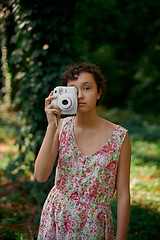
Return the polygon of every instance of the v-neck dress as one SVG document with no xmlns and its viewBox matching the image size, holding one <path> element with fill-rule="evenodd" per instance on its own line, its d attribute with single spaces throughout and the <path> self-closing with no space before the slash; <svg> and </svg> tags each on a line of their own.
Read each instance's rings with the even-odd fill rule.
<svg viewBox="0 0 160 240">
<path fill-rule="evenodd" d="M 127 130 L 119 125 L 116 126 L 112 134 L 104 146 L 100 150 L 89 156 L 85 156 L 79 149 L 75 139 L 73 126 L 74 118 L 76 117 L 68 117 L 63 120 L 62 128 L 59 137 L 59 155 L 58 164 L 56 170 L 55 185 L 51 190 L 44 204 L 41 216 L 40 226 L 39 227 L 38 240 L 100 240 L 113 240 L 114 236 L 114 232 L 111 208 L 113 197 L 115 190 L 115 184 L 118 162 L 120 155 L 122 145 L 126 135 Z"/>
</svg>

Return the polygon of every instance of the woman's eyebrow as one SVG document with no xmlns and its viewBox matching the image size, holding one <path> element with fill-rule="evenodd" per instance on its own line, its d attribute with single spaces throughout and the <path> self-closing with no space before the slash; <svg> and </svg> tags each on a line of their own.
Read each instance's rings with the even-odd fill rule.
<svg viewBox="0 0 160 240">
<path fill-rule="evenodd" d="M 85 81 L 87 82 L 82 83 L 82 85 L 93 85 L 93 83 L 91 82 Z M 72 86 L 75 87 L 77 87 L 73 84 L 69 84 L 68 87 Z"/>
<path fill-rule="evenodd" d="M 94 83 L 90 82 L 84 82 L 83 85 L 87 85 L 88 84 L 92 85 Z"/>
</svg>

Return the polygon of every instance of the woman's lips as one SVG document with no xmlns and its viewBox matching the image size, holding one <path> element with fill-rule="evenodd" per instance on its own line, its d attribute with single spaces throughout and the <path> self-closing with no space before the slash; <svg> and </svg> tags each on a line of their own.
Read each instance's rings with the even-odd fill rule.
<svg viewBox="0 0 160 240">
<path fill-rule="evenodd" d="M 78 106 L 83 106 L 87 103 L 81 102 L 80 102 L 79 101 Z"/>
</svg>

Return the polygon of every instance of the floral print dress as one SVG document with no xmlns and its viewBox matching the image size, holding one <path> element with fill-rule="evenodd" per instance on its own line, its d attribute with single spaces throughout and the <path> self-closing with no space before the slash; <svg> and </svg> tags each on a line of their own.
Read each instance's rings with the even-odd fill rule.
<svg viewBox="0 0 160 240">
<path fill-rule="evenodd" d="M 127 130 L 117 124 L 115 129 L 105 145 L 97 152 L 89 156 L 85 156 L 80 150 L 77 145 L 74 135 L 73 127 L 74 117 L 68 117 L 63 120 L 62 127 L 59 138 L 59 158 L 56 172 L 55 185 L 50 192 L 46 200 L 42 211 L 40 225 L 39 227 L 38 240 L 100 240 L 113 240 L 114 234 L 111 206 L 115 189 L 115 183 L 118 161 L 123 141 L 124 141 Z"/>
</svg>

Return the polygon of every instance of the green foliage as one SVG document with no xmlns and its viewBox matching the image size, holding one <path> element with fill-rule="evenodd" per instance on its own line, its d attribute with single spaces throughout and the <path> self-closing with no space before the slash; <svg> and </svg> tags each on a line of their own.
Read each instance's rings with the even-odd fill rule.
<svg viewBox="0 0 160 240">
<path fill-rule="evenodd" d="M 2 240 L 16 240 L 15 232 L 9 229 L 0 229 L 0 235 Z"/>
<path fill-rule="evenodd" d="M 160 33 L 153 41 L 146 51 L 144 53 L 137 63 L 137 70 L 134 75 L 134 78 L 133 76 L 135 82 L 134 86 L 131 90 L 130 104 L 132 105 L 133 109 L 137 111 L 142 113 L 150 111 L 154 113 L 155 113 L 156 116 L 159 111 L 160 107 L 160 76 L 159 65 L 160 47 L 159 43 L 160 39 Z M 149 110 L 150 107 L 153 110 Z M 160 26 L 160 22 L 158 25 Z"/>
<path fill-rule="evenodd" d="M 25 238 L 24 237 L 28 234 L 19 233 L 15 233 L 16 237 L 16 240 L 25 240 Z"/>
<path fill-rule="evenodd" d="M 25 236 L 27 235 L 22 233 L 17 233 L 9 229 L 2 228 L 4 229 L 0 229 L 0 234 L 1 240 L 26 240 Z"/>
<path fill-rule="evenodd" d="M 14 33 L 11 38 L 11 42 L 14 46 L 13 50 L 10 54 L 10 59 L 9 66 L 12 73 L 13 89 L 17 88 L 16 94 L 14 98 L 14 105 L 16 109 L 21 109 L 21 116 L 23 125 L 20 130 L 20 136 L 18 140 L 20 154 L 14 163 L 13 161 L 8 168 L 8 176 L 12 178 L 16 182 L 18 178 L 30 171 L 33 172 L 34 162 L 46 130 L 47 122 L 44 111 L 44 101 L 51 91 L 59 82 L 62 73 L 67 65 L 72 62 L 75 53 L 72 46 L 73 18 L 74 1 L 64 1 L 62 5 L 60 1 L 48 1 L 46 5 L 46 1 L 30 1 L 12 0 L 10 3 L 15 26 Z M 15 175 L 13 173 L 15 169 Z"/>
<path fill-rule="evenodd" d="M 122 106 L 127 106 L 131 107 L 138 112 L 151 112 L 156 114 L 159 108 L 159 97 L 160 93 L 159 80 L 159 55 L 160 47 L 159 43 L 160 39 L 159 28 L 160 24 L 159 15 L 160 2 L 141 0 L 143 1 L 130 1 L 126 0 L 120 1 L 115 0 L 109 1 L 100 0 L 70 1 L 64 1 L 62 5 L 60 1 L 48 1 L 47 5 L 42 1 L 18 1 L 11 0 L 8 8 L 11 13 L 5 21 L 7 22 L 6 28 L 9 68 L 12 75 L 12 99 L 16 99 L 16 106 L 22 103 L 22 96 L 24 103 L 29 97 L 29 92 L 33 95 L 39 92 L 38 88 L 45 88 L 46 95 L 49 93 L 45 83 L 54 82 L 53 86 L 59 82 L 59 78 L 66 64 L 70 63 L 73 59 L 89 61 L 96 63 L 101 67 L 107 80 L 107 89 L 105 94 L 103 103 L 109 107 Z M 15 94 L 19 88 L 25 88 L 26 92 L 21 96 L 21 93 Z M 8 1 L 2 1 L 5 8 L 8 4 Z M 153 109 L 149 108 L 153 103 Z"/>
<path fill-rule="evenodd" d="M 42 1 L 18 1 L 11 0 L 8 8 L 11 13 L 8 17 L 6 26 L 8 57 L 10 71 L 12 75 L 12 98 L 16 100 L 16 106 L 30 99 L 30 95 L 39 94 L 39 88 L 45 88 L 46 96 L 49 90 L 44 83 L 54 82 L 53 86 L 58 83 L 60 75 L 64 68 L 65 64 L 71 63 L 73 59 L 89 61 L 96 63 L 101 67 L 107 80 L 107 88 L 103 103 L 109 107 L 122 106 L 129 106 L 138 112 L 151 112 L 156 114 L 159 108 L 159 97 L 160 93 L 159 80 L 159 64 L 160 38 L 159 29 L 160 25 L 159 16 L 160 1 L 149 1 L 145 0 L 139 1 L 98 0 L 72 1 L 55 1 L 48 1 L 47 5 Z M 23 95 L 19 92 L 17 95 L 16 93 L 19 88 L 25 88 Z M 6 7 L 9 2 L 4 0 L 2 6 Z M 153 109 L 149 109 L 153 103 Z"/>
<path fill-rule="evenodd" d="M 121 1 L 113 0 L 112 1 L 96 0 L 92 1 L 89 0 L 77 3 L 75 29 L 76 33 L 75 46 L 81 54 L 81 60 L 88 60 L 97 64 L 101 67 L 107 80 L 107 88 L 103 103 L 109 107 L 122 106 L 128 105 L 138 112 L 148 112 L 157 114 L 159 108 L 160 88 L 159 66 L 160 56 L 159 52 L 160 48 L 159 44 L 160 40 L 159 27 L 160 27 L 159 14 L 160 2 L 141 0 L 143 1 L 131 1 L 125 0 Z"/>
<path fill-rule="evenodd" d="M 160 236 L 159 231 L 158 223 L 160 220 L 160 215 L 155 213 L 151 211 L 147 208 L 143 208 L 138 206 L 133 206 L 131 209 L 131 215 L 129 231 L 128 239 L 135 239 L 135 236 L 137 240 L 142 239 L 151 240 L 153 239 L 158 240 Z"/>
<path fill-rule="evenodd" d="M 155 212 L 151 210 L 146 206 L 146 207 L 142 205 L 138 205 L 135 203 L 131 205 L 130 219 L 128 231 L 127 240 L 142 240 L 140 239 L 149 240 L 153 240 L 151 239 L 159 240 L 160 237 L 159 228 L 160 214 Z M 116 212 L 117 206 L 115 198 L 112 204 L 113 219 L 115 228 L 114 231 L 116 235 L 116 231 L 117 219 L 116 221 L 117 216 Z"/>
<path fill-rule="evenodd" d="M 0 141 L 3 142 L 7 142 L 8 138 L 12 138 L 17 137 L 18 131 L 18 126 L 12 124 L 12 125 L 7 124 L 7 126 L 5 122 L 0 119 Z"/>
</svg>

